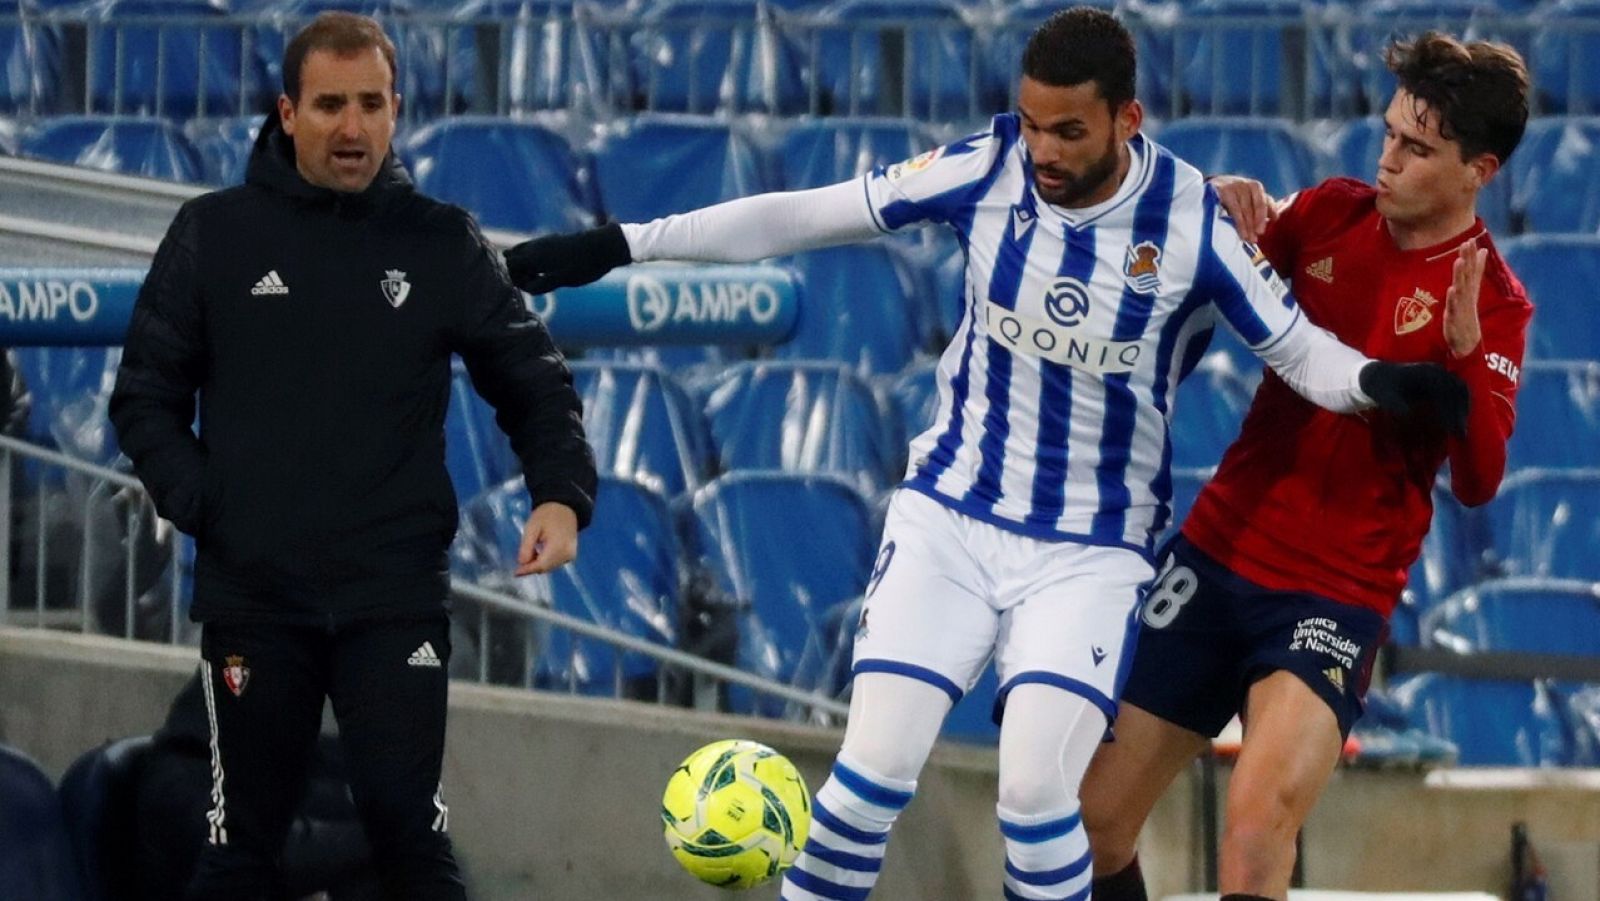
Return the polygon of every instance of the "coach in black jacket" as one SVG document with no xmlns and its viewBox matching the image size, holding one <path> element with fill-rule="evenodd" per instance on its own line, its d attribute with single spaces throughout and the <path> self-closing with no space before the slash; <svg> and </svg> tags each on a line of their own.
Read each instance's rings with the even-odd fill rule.
<svg viewBox="0 0 1600 901">
<path fill-rule="evenodd" d="M 325 695 L 332 699 L 352 775 L 352 789 L 389 892 L 396 898 L 463 898 L 464 892 L 445 832 L 448 818 L 440 787 L 448 656 L 446 549 L 457 526 L 457 506 L 443 461 L 451 353 L 459 353 L 521 460 L 533 504 L 517 572 L 548 572 L 574 557 L 577 532 L 590 517 L 597 478 L 566 365 L 466 212 L 417 194 L 389 149 L 400 98 L 394 94 L 394 47 L 371 19 L 332 12 L 319 17 L 290 42 L 284 61 L 284 94 L 257 141 L 244 186 L 198 197 L 182 206 L 158 250 L 136 305 L 110 408 L 119 439 L 162 514 L 197 539 L 193 617 L 202 623 L 202 654 L 211 677 L 204 681 L 214 736 L 208 838 L 190 898 L 270 898 L 278 878 L 275 858 L 303 783 Z M 190 430 L 199 393 L 199 436 Z"/>
</svg>

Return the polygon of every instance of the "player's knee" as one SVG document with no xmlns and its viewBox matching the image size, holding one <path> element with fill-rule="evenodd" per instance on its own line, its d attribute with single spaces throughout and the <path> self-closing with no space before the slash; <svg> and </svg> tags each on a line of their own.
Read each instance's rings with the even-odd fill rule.
<svg viewBox="0 0 1600 901">
<path fill-rule="evenodd" d="M 1094 857 L 1096 873 L 1117 872 L 1133 859 L 1142 824 L 1126 813 L 1127 806 L 1114 803 L 1105 792 L 1097 791 L 1092 784 L 1085 784 L 1080 799 L 1082 820 Z"/>
<path fill-rule="evenodd" d="M 1272 842 L 1292 839 L 1300 825 L 1297 812 L 1302 806 L 1293 786 L 1260 786 L 1239 791 L 1230 797 L 1226 814 L 1227 827 L 1224 831 L 1235 833 L 1241 841 L 1256 842 Z"/>
<path fill-rule="evenodd" d="M 1241 803 L 1230 804 L 1223 836 L 1223 855 L 1244 872 L 1270 872 L 1279 867 L 1286 854 L 1292 857 L 1294 851 L 1294 839 L 1300 825 L 1295 816 L 1291 797 L 1283 793 L 1262 792 Z"/>
<path fill-rule="evenodd" d="M 1060 774 L 1058 765 L 1053 761 L 1039 761 L 1034 765 L 1011 766 L 1003 769 L 999 777 L 998 797 L 1000 808 L 1026 815 L 1049 813 L 1073 808 L 1077 805 L 1076 786 L 1068 786 Z"/>
</svg>

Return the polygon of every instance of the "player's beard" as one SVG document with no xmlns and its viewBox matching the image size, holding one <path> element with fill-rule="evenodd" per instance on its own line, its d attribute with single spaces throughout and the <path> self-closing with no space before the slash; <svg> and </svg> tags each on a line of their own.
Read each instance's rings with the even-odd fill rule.
<svg viewBox="0 0 1600 901">
<path fill-rule="evenodd" d="M 1113 135 L 1108 140 L 1107 151 L 1103 156 L 1085 168 L 1081 174 L 1076 175 L 1064 170 L 1049 170 L 1049 174 L 1062 180 L 1062 185 L 1058 188 L 1048 190 L 1036 184 L 1040 197 L 1050 204 L 1069 208 L 1078 204 L 1085 198 L 1098 192 L 1115 174 L 1119 161 L 1119 150 L 1116 139 Z"/>
</svg>

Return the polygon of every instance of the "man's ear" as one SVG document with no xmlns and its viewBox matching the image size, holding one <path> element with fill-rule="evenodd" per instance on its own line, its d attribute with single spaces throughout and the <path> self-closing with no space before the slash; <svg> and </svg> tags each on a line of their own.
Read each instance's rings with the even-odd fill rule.
<svg viewBox="0 0 1600 901">
<path fill-rule="evenodd" d="M 294 132 L 294 123 L 295 103 L 285 94 L 280 94 L 277 102 L 277 106 L 284 133 L 291 136 Z"/>
<path fill-rule="evenodd" d="M 1119 140 L 1125 141 L 1130 139 L 1139 132 L 1142 126 L 1143 114 L 1142 104 L 1136 98 L 1123 104 L 1116 114 L 1115 119 L 1116 133 Z"/>
<path fill-rule="evenodd" d="M 1469 167 L 1473 170 L 1477 178 L 1477 185 L 1480 189 L 1486 186 L 1502 167 L 1501 161 L 1495 155 L 1486 152 L 1480 154 L 1468 162 Z"/>
</svg>

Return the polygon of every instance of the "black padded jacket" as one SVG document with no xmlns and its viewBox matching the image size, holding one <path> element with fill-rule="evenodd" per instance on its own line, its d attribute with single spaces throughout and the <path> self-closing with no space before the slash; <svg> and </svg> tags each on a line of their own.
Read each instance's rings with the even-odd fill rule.
<svg viewBox="0 0 1600 901">
<path fill-rule="evenodd" d="M 534 505 L 554 500 L 573 508 L 582 527 L 592 513 L 597 478 L 569 371 L 543 324 L 528 311 L 500 259 L 465 211 L 419 194 L 392 155 L 364 193 L 339 193 L 304 181 L 274 112 L 256 142 L 244 185 L 203 195 L 182 205 L 156 254 L 135 306 L 109 411 L 117 437 L 163 516 L 197 539 L 193 615 L 196 620 L 260 620 L 335 626 L 342 620 L 407 613 L 436 613 L 447 596 L 447 550 L 458 524 L 457 502 L 445 467 L 445 423 L 453 353 L 462 356 L 477 391 L 491 404 L 519 459 Z"/>
</svg>

